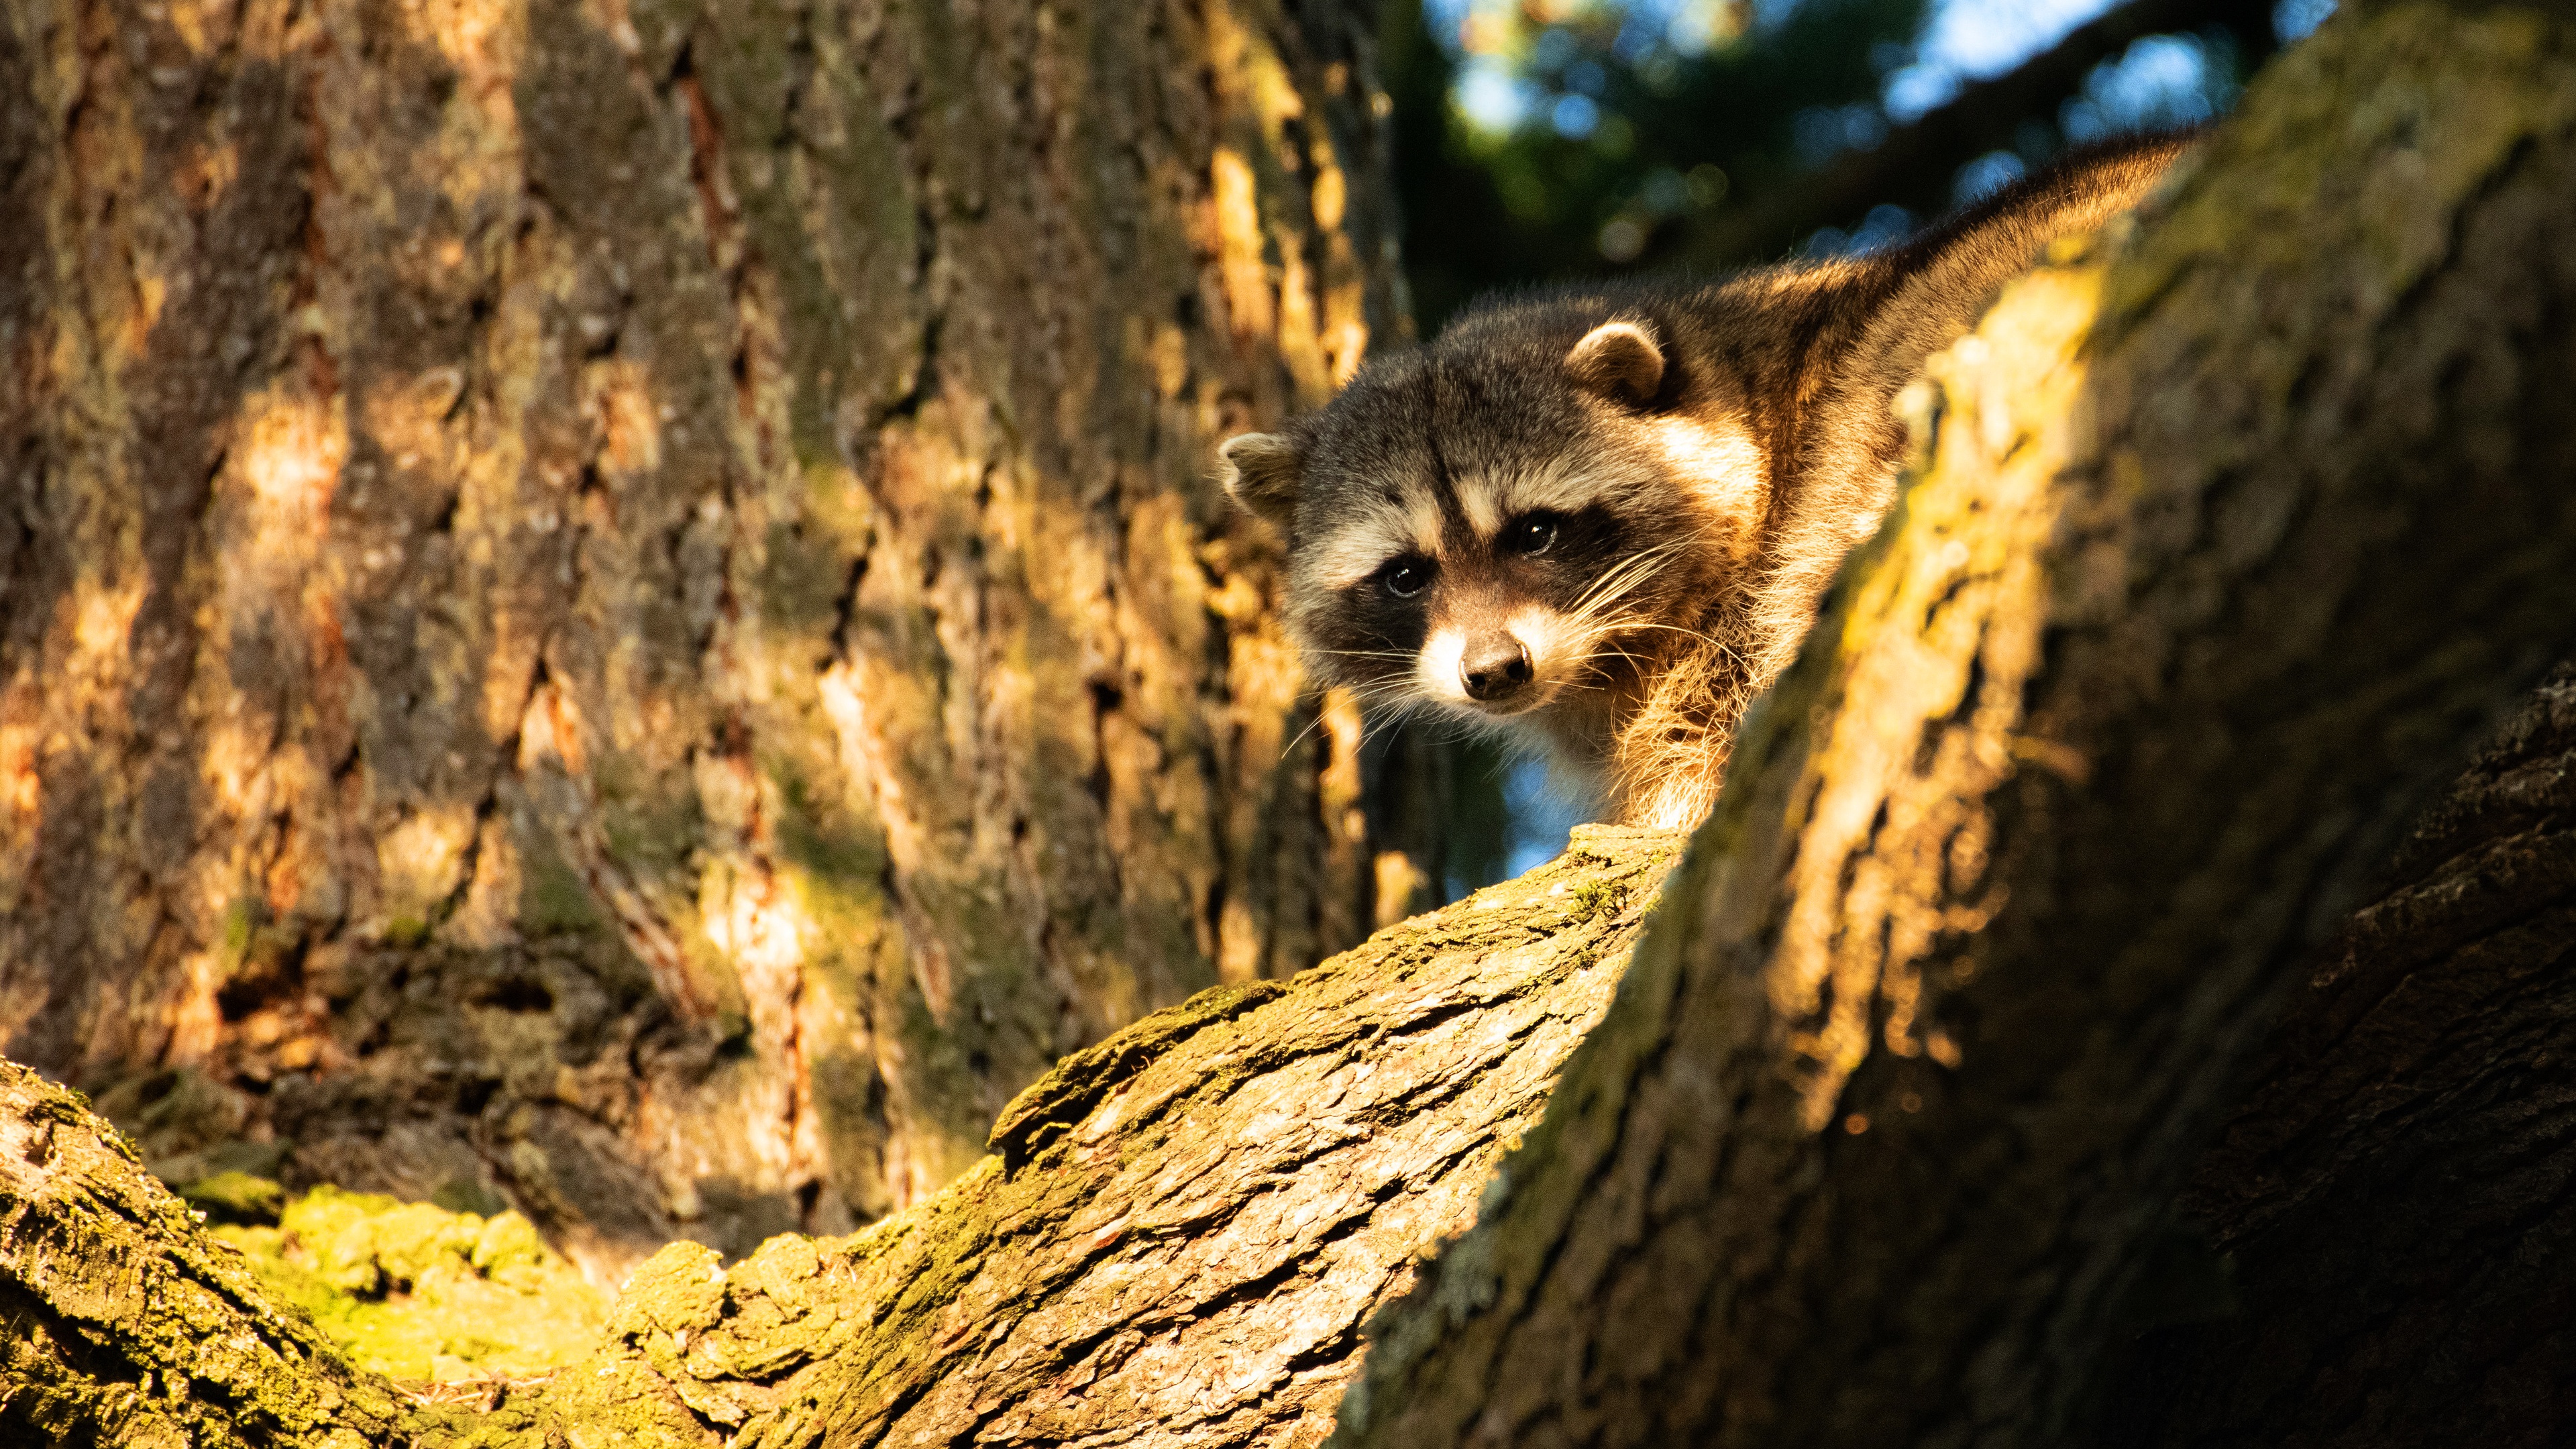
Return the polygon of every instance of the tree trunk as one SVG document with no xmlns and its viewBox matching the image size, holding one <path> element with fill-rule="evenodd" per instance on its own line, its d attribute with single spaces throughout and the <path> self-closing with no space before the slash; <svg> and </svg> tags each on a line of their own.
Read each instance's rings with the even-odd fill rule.
<svg viewBox="0 0 2576 1449">
<path fill-rule="evenodd" d="M 525 1207 L 602 1274 L 679 1235 L 738 1251 L 779 1230 L 838 1231 L 917 1200 L 975 1160 L 994 1111 L 1060 1056 L 1205 986 L 1284 975 L 1365 934 L 1374 872 L 1361 833 L 1355 712 L 1310 706 L 1269 607 L 1277 550 L 1206 482 L 1211 440 L 1319 401 L 1396 318 L 1383 139 L 1359 21 L 1330 0 L 1080 7 L 514 0 L 111 7 L 11 0 L 0 35 L 0 807 L 0 1041 L 10 1056 L 95 1088 L 174 1176 L 243 1163 L 287 1177 Z"/>
<path fill-rule="evenodd" d="M 2576 448 L 2563 407 L 2576 331 L 2576 26 L 2528 11 L 2404 5 L 2341 19 L 2271 70 L 2133 235 L 2025 279 L 1934 371 L 1918 477 L 1736 752 L 1733 779 L 1666 897 L 1674 904 L 1478 1222 L 1383 1334 L 1343 1417 L 1351 1445 L 2004 1445 L 2084 1442 L 2139 1327 L 2223 1310 L 2219 1267 L 2166 1248 L 2172 1202 L 2257 1055 L 2282 994 L 2308 974 L 2415 809 L 2546 663 L 2576 648 Z M 2206 1334 L 2171 1442 L 2438 1443 L 2458 1436 L 2427 1407 L 2494 1389 L 2485 1426 L 2502 1442 L 2563 1442 L 2576 1362 L 2562 1353 L 2575 1263 L 2560 1190 L 2576 1166 L 2562 1098 L 2545 1087 L 2514 1129 L 2478 1115 L 2526 1066 L 2563 1081 L 2564 1007 L 2540 982 L 2508 999 L 2365 1011 L 2390 986 L 2491 997 L 2569 951 L 2563 925 L 2541 916 L 2515 954 L 2445 949 L 2566 888 L 2553 856 L 2503 843 L 2498 869 L 2529 877 L 2447 921 L 2440 865 L 2353 929 L 2364 966 L 2329 970 L 2293 1040 L 2329 1045 L 2279 1062 L 2199 1199 L 2248 1256 L 2249 1335 Z M 2410 1159 L 2513 1175 L 2472 1193 L 2407 1178 Z M 2453 1355 L 2425 1388 L 2377 1388 L 2430 1343 Z M 2303 1291 L 2333 1287 L 2331 1322 L 2297 1323 Z M 2410 1190 L 2369 1208 L 2343 1194 L 2396 1180 Z M 2349 1239 L 2355 1219 L 2401 1203 L 2416 1210 Z M 2437 1285 L 2484 1259 L 2510 1276 Z"/>
<path fill-rule="evenodd" d="M 2105 1441 L 2122 1446 L 2368 1446 L 2565 1444 L 2576 1414 L 2576 1058 L 2576 794 L 2576 665 L 2562 668 L 2422 821 L 2312 977 L 2299 985 L 2247 1099 L 2193 1174 L 2182 1201 L 2186 1221 L 2233 1264 L 2217 1302 L 2170 1299 L 2169 1317 L 2124 1352 Z"/>
<path fill-rule="evenodd" d="M 2402 827 L 2550 660 L 2576 651 L 2576 449 L 2558 415 L 2576 336 L 2576 27 L 2521 11 L 2399 8 L 2337 20 L 2273 71 L 2140 230 L 2040 271 L 1946 359 L 1917 414 L 1927 443 L 1897 518 L 1848 574 L 1808 655 L 1750 723 L 1728 791 L 1644 928 L 1666 841 L 1593 831 L 1558 865 L 1413 923 L 1292 981 L 1223 987 L 1073 1057 L 1003 1114 L 990 1159 L 927 1202 L 846 1240 L 779 1237 L 739 1264 L 678 1244 L 638 1270 L 593 1361 L 453 1407 L 345 1370 L 212 1250 L 75 1100 L 21 1073 L 0 1084 L 0 1429 L 120 1442 L 473 1444 L 1318 1443 L 1333 1416 L 1361 1444 L 2081 1441 L 2105 1404 L 2138 1442 L 2441 1443 L 2445 1405 L 2508 1444 L 2563 1439 L 2566 1232 L 2562 962 L 2576 882 L 2564 855 L 2565 680 L 2547 687 L 2410 838 Z M 1372 1309 L 1404 1294 L 1422 1254 L 1473 1212 L 1417 1293 L 1377 1320 L 1366 1390 L 1336 1404 Z M 2237 1273 L 2173 1228 L 2185 1184 Z M 2393 1360 L 2433 1343 L 2453 1352 L 2418 1384 L 2386 1388 Z"/>
</svg>

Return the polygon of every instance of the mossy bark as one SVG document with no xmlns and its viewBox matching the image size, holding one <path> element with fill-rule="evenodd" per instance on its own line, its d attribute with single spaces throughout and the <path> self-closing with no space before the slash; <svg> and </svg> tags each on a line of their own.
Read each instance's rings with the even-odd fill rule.
<svg viewBox="0 0 2576 1449">
<path fill-rule="evenodd" d="M 677 1235 L 740 1251 L 776 1230 L 838 1231 L 918 1199 L 976 1159 L 993 1113 L 1059 1056 L 1211 984 L 1276 977 L 1360 939 L 1372 921 L 1353 710 L 1308 702 L 1269 607 L 1277 548 L 1208 482 L 1212 441 L 1318 401 L 1401 316 L 1391 260 L 1383 130 L 1361 22 L 1336 3 L 878 5 L 872 0 L 469 0 L 108 6 L 13 0 L 0 15 L 0 983 L 0 1051 L 93 1089 L 159 1159 L 522 1207 L 603 1277 Z"/>
<path fill-rule="evenodd" d="M 195 1215 L 146 1170 L 131 1145 L 73 1096 L 15 1065 L 0 1064 L 0 1320 L 0 1424 L 19 1442 L 180 1448 L 270 1443 L 354 1448 L 388 1442 L 410 1404 L 385 1381 L 347 1368 L 306 1315 L 271 1301 L 244 1257 L 198 1229 Z"/>
<path fill-rule="evenodd" d="M 1319 1444 L 1361 1348 L 1361 1324 L 1406 1288 L 1418 1257 L 1466 1224 L 1501 1154 L 1536 1118 L 1554 1074 L 1607 1004 L 1679 840 L 1588 830 L 1556 865 L 1394 930 L 1293 980 L 1219 987 L 1068 1060 L 1015 1103 L 994 1134 L 995 1155 L 925 1202 L 851 1238 L 777 1237 L 730 1267 L 700 1244 L 673 1244 L 625 1283 L 598 1355 L 548 1378 L 404 1393 L 338 1362 L 303 1317 L 264 1300 L 245 1263 L 203 1235 L 102 1121 L 22 1068 L 0 1080 L 0 1125 L 58 1146 L 0 1158 L 0 1429 L 93 1443 L 185 1429 L 199 1443 L 327 1444 L 333 1432 L 419 1445 L 1064 1443 L 1103 1433 L 1131 1443 Z M 195 1337 L 231 1345 L 214 1374 L 192 1370 Z M 203 1297 L 181 1327 L 163 1318 Z"/>
</svg>

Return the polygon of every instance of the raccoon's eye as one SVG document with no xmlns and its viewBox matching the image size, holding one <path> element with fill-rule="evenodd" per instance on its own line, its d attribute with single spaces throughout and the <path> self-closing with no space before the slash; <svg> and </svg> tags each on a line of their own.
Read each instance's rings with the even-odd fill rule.
<svg viewBox="0 0 2576 1449">
<path fill-rule="evenodd" d="M 1537 555 L 1545 552 L 1555 540 L 1560 520 L 1556 514 L 1542 512 L 1529 514 L 1514 520 L 1504 528 L 1498 542 L 1506 552 L 1524 555 Z"/>
<path fill-rule="evenodd" d="M 1410 598 L 1420 593 L 1430 582 L 1433 568 L 1428 561 L 1415 557 L 1403 557 L 1392 561 L 1380 570 L 1379 579 L 1386 592 L 1398 598 Z"/>
</svg>

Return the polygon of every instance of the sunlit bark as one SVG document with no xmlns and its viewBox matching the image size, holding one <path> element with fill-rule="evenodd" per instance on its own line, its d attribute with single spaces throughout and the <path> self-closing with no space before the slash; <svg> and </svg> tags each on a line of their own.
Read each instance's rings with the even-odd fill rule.
<svg viewBox="0 0 2576 1449">
<path fill-rule="evenodd" d="M 1 1089 L 0 1200 L 0 1431 L 129 1442 L 183 1428 L 201 1443 L 324 1444 L 341 1431 L 434 1444 L 766 1444 L 1071 1443 L 1094 1433 L 1132 1444 L 1313 1445 L 1327 1432 L 1369 1316 L 1405 1290 L 1419 1256 L 1466 1224 L 1500 1154 L 1535 1120 L 1556 1071 L 1606 1005 L 1677 839 L 1597 830 L 1553 867 L 1378 935 L 1365 947 L 1288 981 L 1218 989 L 1069 1060 L 1017 1102 L 995 1131 L 995 1155 L 929 1201 L 849 1239 L 779 1236 L 731 1267 L 694 1243 L 664 1249 L 626 1283 L 601 1352 L 549 1379 L 413 1401 L 321 1357 L 310 1328 L 266 1305 L 235 1259 L 190 1231 L 179 1206 L 66 1095 L 11 1067 Z M 231 1348 L 201 1365 L 176 1321 Z M 41 1133 L 43 1152 L 4 1150 Z M 137 1396 L 137 1376 L 170 1392 Z"/>
<path fill-rule="evenodd" d="M 604 1276 L 676 1235 L 741 1251 L 775 1230 L 840 1230 L 917 1199 L 975 1160 L 994 1112 L 1060 1055 L 1208 985 L 1282 975 L 1360 938 L 1371 923 L 1352 713 L 1313 710 L 1267 607 L 1276 549 L 1207 483 L 1212 440 L 1319 400 L 1395 316 L 1383 150 L 1360 21 L 1335 4 L 933 5 L 496 0 L 104 6 L 13 0 L 0 18 L 0 1010 L 0 1051 L 95 1090 L 175 1175 L 242 1160 L 290 1179 L 517 1203 Z"/>
</svg>

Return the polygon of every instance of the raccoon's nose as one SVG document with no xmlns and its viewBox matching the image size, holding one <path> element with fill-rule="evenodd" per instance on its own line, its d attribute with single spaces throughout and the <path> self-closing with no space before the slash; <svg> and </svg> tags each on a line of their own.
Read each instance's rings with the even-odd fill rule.
<svg viewBox="0 0 2576 1449">
<path fill-rule="evenodd" d="M 1496 702 L 1509 698 L 1533 679 L 1533 668 L 1526 648 L 1512 635 L 1499 633 L 1478 642 L 1461 661 L 1462 684 L 1469 698 L 1481 702 Z"/>
</svg>

